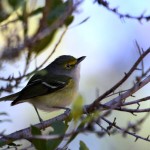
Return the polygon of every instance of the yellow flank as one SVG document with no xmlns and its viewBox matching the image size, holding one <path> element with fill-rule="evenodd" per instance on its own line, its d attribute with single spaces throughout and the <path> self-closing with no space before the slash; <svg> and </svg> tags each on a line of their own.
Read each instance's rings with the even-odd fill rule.
<svg viewBox="0 0 150 150">
<path fill-rule="evenodd" d="M 70 80 L 67 86 L 66 87 L 59 90 L 50 94 L 42 96 L 36 97 L 32 99 L 31 99 L 28 101 L 36 107 L 42 110 L 47 111 L 52 111 L 57 110 L 51 107 L 65 107 L 71 104 L 76 97 L 77 95 L 77 86 L 73 80 L 74 79 L 70 79 Z M 63 95 L 62 93 L 63 91 Z"/>
</svg>

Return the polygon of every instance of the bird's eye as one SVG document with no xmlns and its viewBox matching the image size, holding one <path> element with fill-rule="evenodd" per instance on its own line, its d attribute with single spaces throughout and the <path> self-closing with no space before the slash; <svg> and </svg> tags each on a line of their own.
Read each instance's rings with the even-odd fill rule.
<svg viewBox="0 0 150 150">
<path fill-rule="evenodd" d="M 66 69 L 71 69 L 73 67 L 69 64 L 66 64 L 65 68 L 66 66 Z"/>
</svg>

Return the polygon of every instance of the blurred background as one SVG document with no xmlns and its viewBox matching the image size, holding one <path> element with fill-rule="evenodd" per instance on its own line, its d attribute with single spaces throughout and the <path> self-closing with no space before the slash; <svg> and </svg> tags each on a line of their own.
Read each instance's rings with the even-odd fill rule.
<svg viewBox="0 0 150 150">
<path fill-rule="evenodd" d="M 124 76 L 124 72 L 128 71 L 132 65 L 137 59 L 139 55 L 135 42 L 136 41 L 144 50 L 150 47 L 150 36 L 149 32 L 150 28 L 150 23 L 143 20 L 141 23 L 136 20 L 128 19 L 121 19 L 115 14 L 107 10 L 98 4 L 88 0 L 83 2 L 75 13 L 75 19 L 69 28 L 57 50 L 48 63 L 54 60 L 57 56 L 65 54 L 77 57 L 83 56 L 87 56 L 83 62 L 81 68 L 80 94 L 84 97 L 85 104 L 91 103 L 96 97 L 96 89 L 99 89 L 99 94 L 101 94 L 111 87 Z M 75 141 L 70 144 L 70 149 L 75 150 L 79 150 L 79 141 L 83 140 L 91 150 L 124 150 L 128 149 L 137 150 L 149 150 L 149 143 L 145 141 L 139 140 L 135 143 L 135 138 L 130 136 L 124 138 L 121 134 L 109 136 L 107 135 L 100 139 L 93 134 L 82 134 L 77 137 Z M 32 105 L 25 103 L 11 107 L 9 102 L 0 103 L 1 112 L 5 111 L 9 114 L 8 118 L 11 118 L 12 122 L 1 123 L 0 126 L 1 131 L 7 128 L 6 133 L 10 133 L 14 131 L 22 129 L 32 124 L 38 123 L 38 119 Z M 124 14 L 130 14 L 136 16 L 140 16 L 144 11 L 146 15 L 150 15 L 150 6 L 147 0 L 140 1 L 134 0 L 128 1 L 116 0 L 110 2 L 110 6 L 113 8 L 117 7 L 120 12 Z M 121 112 L 115 112 L 115 110 L 109 119 L 113 121 L 114 117 L 117 117 L 117 124 L 125 128 L 129 121 L 134 121 L 145 114 L 140 114 L 137 116 Z M 6 62 L 6 66 L 0 74 L 7 76 L 12 73 L 18 74 L 18 70 L 22 68 L 24 57 L 22 57 L 22 64 L 15 62 L 12 65 Z M 50 50 L 52 50 L 58 39 L 63 29 L 56 35 L 55 39 L 49 48 L 37 58 L 37 63 L 40 64 L 46 57 Z M 142 136 L 147 137 L 150 132 L 150 119 L 149 117 L 141 127 L 143 129 L 138 133 Z M 148 85 L 134 95 L 138 98 L 141 98 L 149 95 L 150 85 Z M 133 85 L 133 81 L 138 73 L 137 71 L 124 85 L 120 87 L 120 90 L 128 89 Z M 34 30 L 38 21 L 38 17 L 30 20 L 31 24 L 30 31 Z M 58 113 L 50 113 L 40 112 L 42 118 L 47 119 Z M 42 6 L 45 3 L 41 0 L 37 0 L 38 5 Z M 145 69 L 150 62 L 148 57 L 145 61 Z M 150 102 L 146 102 L 143 106 L 150 106 Z M 30 66 L 29 71 L 34 68 L 34 64 Z M 87 18 L 89 18 L 84 23 L 80 23 Z M 26 83 L 25 81 L 20 88 L 21 89 Z M 1 85 L 5 83 L 0 81 Z"/>
</svg>

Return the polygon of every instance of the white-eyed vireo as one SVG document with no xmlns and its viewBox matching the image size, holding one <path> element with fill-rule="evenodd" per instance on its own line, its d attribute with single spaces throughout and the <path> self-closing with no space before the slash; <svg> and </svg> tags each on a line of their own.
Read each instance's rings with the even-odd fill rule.
<svg viewBox="0 0 150 150">
<path fill-rule="evenodd" d="M 35 108 L 37 113 L 40 120 L 41 122 L 41 119 L 38 113 L 36 108 L 38 108 L 45 111 L 52 111 L 59 107 L 62 108 L 71 104 L 72 101 L 76 98 L 77 94 L 80 75 L 80 62 L 86 57 L 84 56 L 83 56 L 77 59 L 72 56 L 66 55 L 62 55 L 54 60 L 53 62 L 43 69 L 36 72 L 31 78 L 27 84 L 21 91 L 11 95 L 4 97 L 0 98 L 0 101 L 12 101 L 11 106 L 15 105 L 20 103 L 27 102 L 31 103 Z"/>
</svg>

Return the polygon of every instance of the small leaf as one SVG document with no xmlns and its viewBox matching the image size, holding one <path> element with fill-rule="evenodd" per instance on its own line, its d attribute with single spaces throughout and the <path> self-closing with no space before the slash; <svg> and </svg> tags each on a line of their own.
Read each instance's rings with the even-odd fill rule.
<svg viewBox="0 0 150 150">
<path fill-rule="evenodd" d="M 74 18 L 74 16 L 69 16 L 65 21 L 65 25 L 68 26 L 73 22 Z"/>
<path fill-rule="evenodd" d="M 54 122 L 51 126 L 53 127 L 54 131 L 49 133 L 51 134 L 49 135 L 57 134 L 61 135 L 65 134 L 66 131 L 68 127 L 69 126 L 64 123 L 65 122 L 60 121 L 56 121 L 58 122 Z M 47 147 L 46 148 L 50 150 L 55 150 L 60 143 L 63 139 L 62 138 L 60 139 L 51 140 L 47 141 Z"/>
<path fill-rule="evenodd" d="M 39 15 L 37 14 L 42 13 L 44 7 L 40 7 L 34 10 L 30 13 L 30 16 Z"/>
<path fill-rule="evenodd" d="M 37 150 L 47 150 L 46 147 L 46 140 L 37 139 L 33 139 L 32 141 L 31 139 L 32 144 L 34 145 Z M 41 135 L 41 133 L 40 129 L 36 128 L 35 126 L 31 126 L 31 131 L 32 135 Z"/>
<path fill-rule="evenodd" d="M 83 111 L 83 97 L 81 95 L 79 96 L 78 97 L 74 103 L 72 107 L 72 116 L 76 124 L 78 120 L 81 116 Z"/>
<path fill-rule="evenodd" d="M 30 51 L 32 51 L 36 53 L 37 54 L 39 54 L 41 52 L 50 45 L 53 40 L 57 30 L 54 30 L 52 33 L 46 36 L 42 39 L 39 40 L 41 41 L 36 42 L 36 44 L 35 45 L 31 47 Z"/>
<path fill-rule="evenodd" d="M 24 4 L 24 0 L 7 0 L 9 4 L 14 10 L 18 8 L 19 7 Z"/>
<path fill-rule="evenodd" d="M 83 141 L 80 141 L 80 145 L 79 150 L 89 150 L 89 149 Z"/>
<path fill-rule="evenodd" d="M 41 135 L 41 133 L 40 129 L 34 126 L 31 126 L 31 131 L 32 135 Z"/>
</svg>

